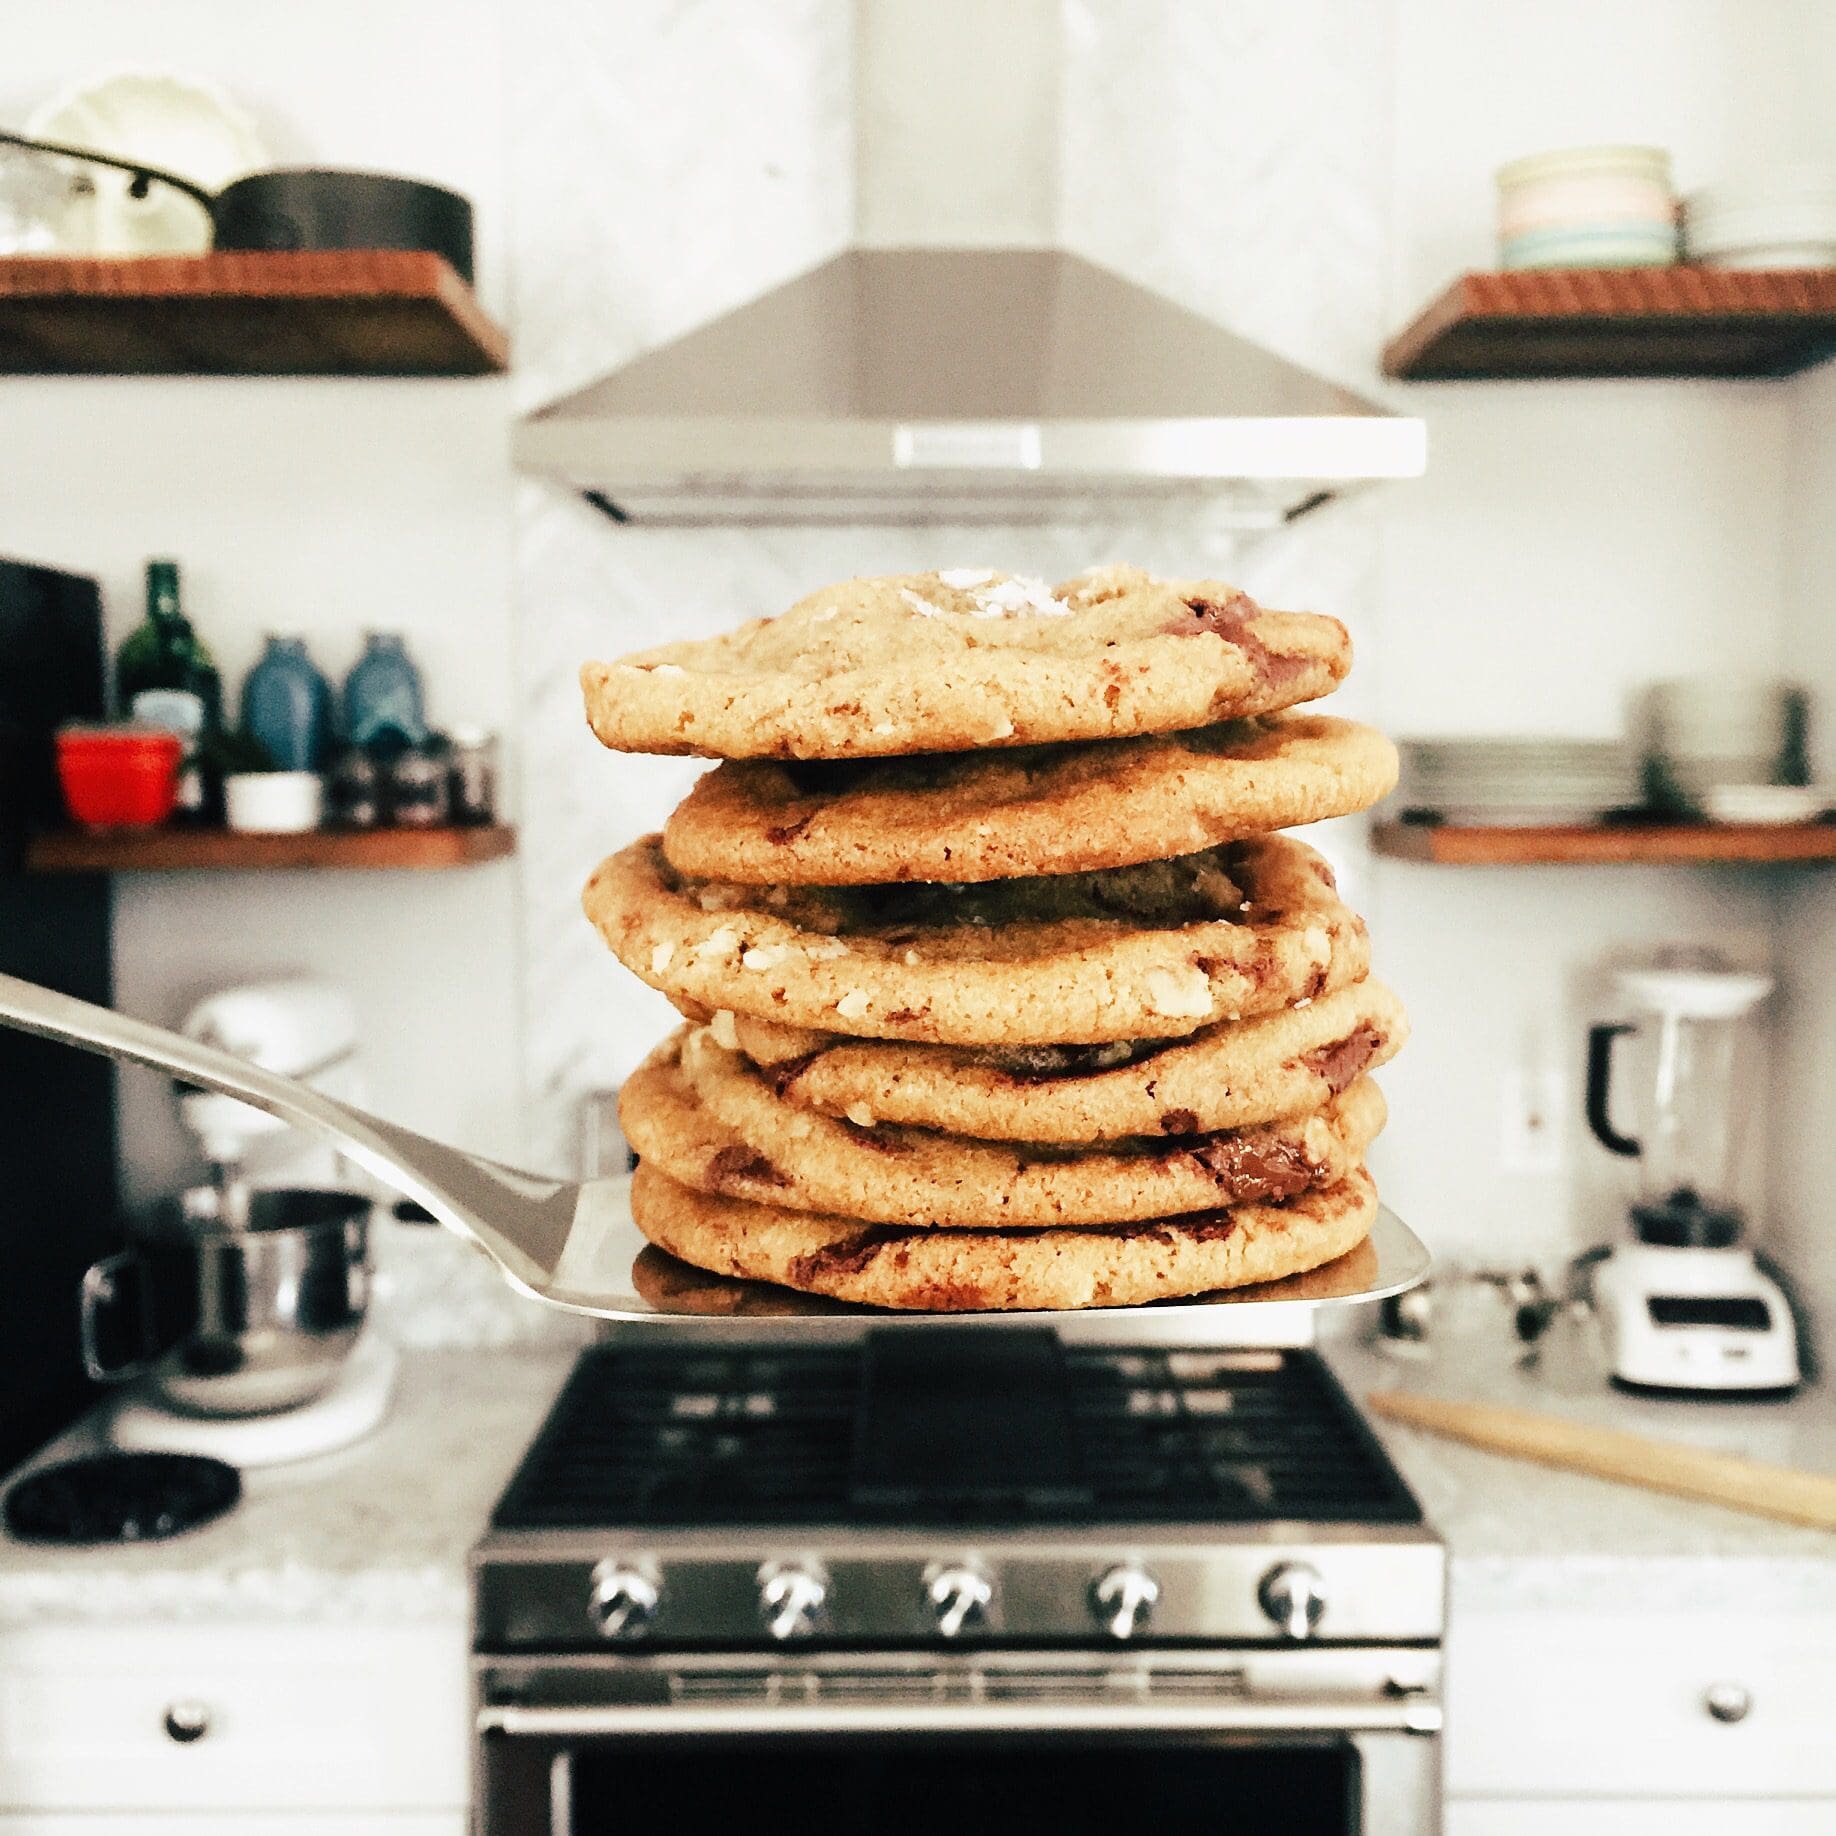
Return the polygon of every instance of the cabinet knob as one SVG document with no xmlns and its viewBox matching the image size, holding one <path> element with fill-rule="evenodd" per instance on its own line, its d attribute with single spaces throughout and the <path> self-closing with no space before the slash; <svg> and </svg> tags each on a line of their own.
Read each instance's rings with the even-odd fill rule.
<svg viewBox="0 0 1836 1836">
<path fill-rule="evenodd" d="M 1734 1724 L 1745 1720 L 1752 1710 L 1753 1700 L 1751 1693 L 1744 1685 L 1731 1682 L 1718 1682 L 1708 1687 L 1703 1696 L 1703 1705 L 1710 1717 L 1723 1724 Z"/>
<path fill-rule="evenodd" d="M 165 1711 L 163 1723 L 165 1732 L 172 1741 L 179 1744 L 192 1744 L 202 1739 L 209 1731 L 211 1723 L 209 1710 L 203 1703 L 193 1700 L 183 1700 L 171 1704 Z"/>
</svg>

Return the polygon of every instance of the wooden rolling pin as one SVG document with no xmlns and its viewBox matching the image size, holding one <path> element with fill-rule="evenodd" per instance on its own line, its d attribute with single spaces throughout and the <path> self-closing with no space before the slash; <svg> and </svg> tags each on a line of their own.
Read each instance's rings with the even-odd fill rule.
<svg viewBox="0 0 1836 1836">
<path fill-rule="evenodd" d="M 1836 1531 L 1836 1476 L 1790 1469 L 1516 1408 L 1387 1391 L 1373 1393 L 1366 1399 L 1373 1414 L 1496 1453 L 1820 1529 Z"/>
</svg>

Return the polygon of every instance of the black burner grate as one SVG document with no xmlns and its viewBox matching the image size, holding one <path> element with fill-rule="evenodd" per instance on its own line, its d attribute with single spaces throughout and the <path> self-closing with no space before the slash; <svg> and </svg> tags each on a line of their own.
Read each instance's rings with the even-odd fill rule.
<svg viewBox="0 0 1836 1836">
<path fill-rule="evenodd" d="M 971 1338 L 938 1329 L 867 1347 L 599 1348 L 585 1354 L 495 1513 L 496 1528 L 970 1523 L 1059 1525 L 1080 1523 L 1419 1522 L 1421 1511 L 1336 1383 L 1312 1354 L 1056 1347 L 978 1362 Z M 937 1359 L 939 1408 L 923 1409 L 926 1356 Z M 984 1434 L 1025 1452 L 1013 1462 L 991 1455 Z M 977 1410 L 977 1383 L 987 1385 L 987 1407 Z"/>
</svg>

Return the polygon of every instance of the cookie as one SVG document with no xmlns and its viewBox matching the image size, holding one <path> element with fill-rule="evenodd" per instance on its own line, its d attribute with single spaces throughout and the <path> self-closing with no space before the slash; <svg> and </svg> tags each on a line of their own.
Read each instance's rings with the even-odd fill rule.
<svg viewBox="0 0 1836 1836">
<path fill-rule="evenodd" d="M 1261 837 L 1166 861 L 1096 873 L 952 886 L 921 884 L 866 888 L 746 887 L 678 875 L 650 835 L 601 863 L 583 893 L 584 908 L 626 968 L 673 999 L 851 1036 L 979 1046 L 1125 1041 L 1187 1035 L 1219 1019 L 1271 1012 L 1359 980 L 1369 967 L 1365 925 L 1338 898 L 1330 869 L 1316 852 L 1284 836 Z"/>
<path fill-rule="evenodd" d="M 799 1294 L 778 1286 L 720 1276 L 698 1268 L 647 1244 L 631 1262 L 631 1283 L 638 1296 L 659 1314 L 730 1318 L 799 1316 L 848 1313 L 846 1304 L 811 1294 Z"/>
<path fill-rule="evenodd" d="M 893 1309 L 921 1311 L 1042 1310 L 1127 1306 L 1269 1282 L 1321 1268 L 1363 1244 L 1378 1213 L 1375 1185 L 1361 1167 L 1335 1186 L 1311 1190 L 1284 1205 L 1247 1205 L 1107 1229 L 938 1230 L 874 1224 L 696 1192 L 645 1162 L 632 1180 L 631 1211 L 645 1238 L 674 1257 L 715 1274 L 776 1283 L 793 1289 Z"/>
<path fill-rule="evenodd" d="M 1362 1073 L 1388 1063 L 1408 1038 L 1408 1021 L 1400 1000 L 1381 983 L 1367 979 L 1271 1016 L 1214 1024 L 1180 1041 L 1137 1040 L 1087 1047 L 959 1048 L 860 1040 L 790 1028 L 726 1012 L 713 1015 L 714 1037 L 754 1061 L 768 1085 L 788 1100 L 868 1127 L 891 1122 L 993 1140 L 1090 1143 L 1133 1136 L 1182 1135 L 1246 1127 L 1317 1110 Z"/>
<path fill-rule="evenodd" d="M 810 595 L 780 617 L 752 621 L 721 637 L 664 645 L 580 671 L 589 721 L 600 741 L 616 750 L 739 758 L 845 759 L 1122 737 L 1179 730 L 1292 706 L 1331 692 L 1350 668 L 1350 640 L 1339 621 L 1316 614 L 1270 611 L 1223 583 L 1159 581 L 1135 568 L 1094 571 L 1053 591 L 1040 582 L 978 569 L 846 581 Z"/>
<path fill-rule="evenodd" d="M 1168 735 L 1080 744 L 853 762 L 727 762 L 701 778 L 664 827 L 664 852 L 678 872 L 747 883 L 861 884 L 906 881 L 969 882 L 1106 869 L 1195 852 L 1235 838 L 1366 810 L 1395 788 L 1398 756 L 1388 739 L 1370 727 L 1323 716 L 1283 713 Z"/>
<path fill-rule="evenodd" d="M 1386 1118 L 1382 1095 L 1368 1078 L 1360 1078 L 1315 1114 L 1246 1130 L 1118 1143 L 1099 1151 L 980 1141 L 903 1127 L 864 1128 L 783 1102 L 737 1054 L 724 1050 L 705 1032 L 684 1030 L 659 1047 L 622 1087 L 620 1113 L 625 1135 L 642 1159 L 695 1189 L 870 1221 L 941 1227 L 1107 1225 L 1243 1203 L 1286 1200 L 1313 1186 L 1336 1183 L 1358 1164 Z"/>
</svg>

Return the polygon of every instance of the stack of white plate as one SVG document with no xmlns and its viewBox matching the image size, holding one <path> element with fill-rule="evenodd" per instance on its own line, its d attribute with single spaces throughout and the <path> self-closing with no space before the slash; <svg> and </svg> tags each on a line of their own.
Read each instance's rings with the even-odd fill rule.
<svg viewBox="0 0 1836 1836">
<path fill-rule="evenodd" d="M 1821 267 L 1836 265 L 1836 165 L 1802 161 L 1703 188 L 1688 199 L 1685 210 L 1685 246 L 1689 260 L 1719 267 L 1750 269 Z"/>
<path fill-rule="evenodd" d="M 1522 737 L 1413 739 L 1400 742 L 1402 770 L 1398 802 L 1405 812 L 1482 825 L 1534 825 L 1588 822 L 1610 812 L 1637 807 L 1642 801 L 1640 759 L 1635 748 L 1622 741 Z"/>
<path fill-rule="evenodd" d="M 1709 809 L 1713 792 L 1736 786 L 1801 785 L 1808 783 L 1808 697 L 1801 687 L 1781 680 L 1709 678 L 1659 682 L 1646 694 L 1642 724 L 1649 786 L 1659 804 L 1702 812 Z"/>
</svg>

